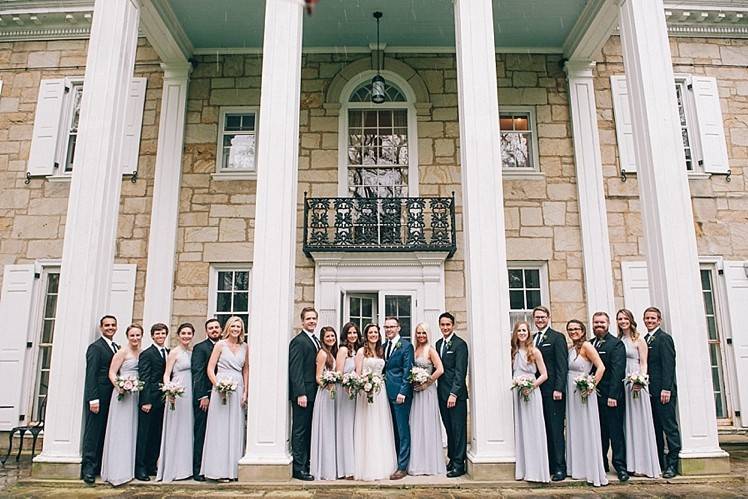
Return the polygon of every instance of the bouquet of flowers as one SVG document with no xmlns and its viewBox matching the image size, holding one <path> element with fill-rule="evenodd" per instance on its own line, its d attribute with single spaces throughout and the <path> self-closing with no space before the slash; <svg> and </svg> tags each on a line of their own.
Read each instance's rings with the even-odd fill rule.
<svg viewBox="0 0 748 499">
<path fill-rule="evenodd" d="M 319 384 L 320 387 L 325 388 L 329 387 L 330 395 L 330 399 L 335 399 L 336 393 L 336 384 L 341 381 L 342 377 L 337 371 L 325 369 L 323 370 Z"/>
<path fill-rule="evenodd" d="M 131 375 L 125 377 L 121 376 L 117 376 L 116 381 L 116 386 L 119 392 L 117 398 L 118 402 L 119 401 L 123 400 L 126 393 L 136 393 L 142 391 L 144 387 L 144 382 L 139 380 L 137 377 Z"/>
<path fill-rule="evenodd" d="M 175 398 L 183 396 L 185 389 L 182 385 L 174 381 L 170 381 L 170 382 L 159 385 L 162 393 L 162 397 L 169 402 L 169 406 L 170 410 L 175 410 Z"/>
<path fill-rule="evenodd" d="M 380 392 L 384 384 L 384 380 L 381 375 L 371 372 L 360 375 L 358 383 L 360 392 L 361 391 L 366 395 L 368 403 L 373 403 L 375 395 Z"/>
<path fill-rule="evenodd" d="M 633 398 L 635 399 L 639 397 L 639 393 L 643 388 L 645 391 L 649 383 L 649 374 L 633 373 L 624 378 L 625 383 L 631 386 L 632 394 Z"/>
<path fill-rule="evenodd" d="M 358 393 L 360 387 L 359 384 L 359 378 L 357 374 L 353 371 L 342 374 L 340 381 L 341 385 L 348 390 L 349 399 L 354 399 Z"/>
<path fill-rule="evenodd" d="M 215 387 L 215 388 L 221 396 L 223 405 L 226 405 L 228 397 L 230 394 L 237 390 L 239 384 L 231 378 L 225 377 L 220 379 L 219 379 Z"/>
<path fill-rule="evenodd" d="M 411 384 L 421 385 L 430 381 L 431 377 L 429 371 L 425 368 L 414 366 L 410 371 L 407 379 Z"/>
<path fill-rule="evenodd" d="M 587 403 L 588 398 L 592 393 L 596 391 L 596 382 L 594 376 L 587 374 L 585 375 L 581 375 L 574 378 L 575 390 L 580 392 L 581 399 L 583 403 Z"/>
<path fill-rule="evenodd" d="M 511 389 L 513 390 L 516 389 L 524 401 L 529 402 L 530 392 L 535 388 L 534 383 L 534 379 L 527 376 L 519 376 L 514 378 L 513 377 Z"/>
</svg>

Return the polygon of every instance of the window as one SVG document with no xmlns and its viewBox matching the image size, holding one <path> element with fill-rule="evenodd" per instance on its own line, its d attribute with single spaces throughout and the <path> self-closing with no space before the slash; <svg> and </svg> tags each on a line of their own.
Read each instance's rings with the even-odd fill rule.
<svg viewBox="0 0 748 499">
<path fill-rule="evenodd" d="M 45 273 L 46 278 L 41 323 L 41 332 L 38 343 L 38 360 L 36 366 L 36 375 L 32 405 L 31 421 L 39 421 L 44 420 L 48 390 L 51 361 L 53 336 L 55 323 L 59 281 L 59 269 Z"/>
<path fill-rule="evenodd" d="M 685 80 L 680 80 L 676 79 L 675 87 L 678 109 L 681 133 L 682 137 L 685 156 L 685 170 L 690 173 L 695 172 L 693 142 L 689 128 L 689 110 L 691 106 L 688 91 Z"/>
<path fill-rule="evenodd" d="M 256 170 L 256 154 L 257 112 L 251 108 L 241 107 L 226 107 L 221 109 L 220 118 L 220 130 L 218 136 L 218 152 L 217 156 L 218 172 L 247 172 Z"/>
<path fill-rule="evenodd" d="M 217 318 L 223 327 L 228 318 L 235 315 L 243 319 L 246 327 L 249 314 L 249 290 L 250 272 L 248 267 L 227 267 L 221 266 L 212 268 L 210 280 L 209 315 Z"/>
<path fill-rule="evenodd" d="M 701 286 L 707 325 L 709 355 L 716 414 L 717 418 L 724 419 L 728 417 L 727 405 L 725 391 L 725 387 L 719 327 L 717 314 L 713 272 L 712 268 L 704 268 L 702 267 L 700 271 L 701 275 Z"/>
<path fill-rule="evenodd" d="M 58 173 L 68 173 L 72 172 L 76 145 L 80 114 L 80 108 L 83 90 L 83 81 L 71 82 L 70 90 L 66 92 L 66 97 L 65 110 L 63 115 L 64 119 L 64 125 L 59 142 L 62 146 L 59 158 L 62 160 L 57 162 L 63 170 Z"/>
<path fill-rule="evenodd" d="M 503 106 L 500 110 L 500 143 L 503 169 L 508 172 L 538 171 L 537 134 L 534 112 L 532 108 L 509 106 Z"/>
<path fill-rule="evenodd" d="M 548 289 L 546 270 L 545 264 L 529 263 L 521 263 L 509 264 L 508 269 L 510 304 L 510 321 L 512 328 L 517 321 L 528 321 L 532 326 L 532 310 L 537 306 L 547 303 Z"/>
<path fill-rule="evenodd" d="M 343 323 L 350 321 L 357 325 L 362 334 L 365 326 L 370 323 L 378 324 L 384 341 L 384 321 L 386 317 L 396 317 L 400 322 L 401 329 L 400 333 L 401 337 L 410 339 L 412 335 L 416 301 L 415 293 L 410 291 L 372 291 L 368 292 L 349 292 L 344 294 L 343 301 Z M 381 310 L 385 311 L 381 314 Z"/>
</svg>

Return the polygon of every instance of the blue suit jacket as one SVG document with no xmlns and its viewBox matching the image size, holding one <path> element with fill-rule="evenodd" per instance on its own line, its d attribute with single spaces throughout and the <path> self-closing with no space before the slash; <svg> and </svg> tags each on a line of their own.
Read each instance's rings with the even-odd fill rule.
<svg viewBox="0 0 748 499">
<path fill-rule="evenodd" d="M 389 358 L 386 362 L 384 372 L 387 395 L 390 400 L 395 400 L 398 394 L 404 394 L 408 400 L 412 397 L 412 385 L 408 381 L 408 377 L 412 368 L 414 359 L 414 352 L 412 344 L 404 338 L 400 338 L 397 344 L 393 345 Z"/>
</svg>

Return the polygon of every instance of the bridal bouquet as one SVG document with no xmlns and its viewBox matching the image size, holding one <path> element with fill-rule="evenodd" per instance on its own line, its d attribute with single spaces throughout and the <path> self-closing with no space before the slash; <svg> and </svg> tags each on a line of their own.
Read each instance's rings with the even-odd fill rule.
<svg viewBox="0 0 748 499">
<path fill-rule="evenodd" d="M 215 387 L 215 388 L 221 396 L 223 405 L 226 405 L 228 397 L 230 394 L 237 390 L 238 386 L 237 382 L 231 378 L 225 378 L 219 379 Z"/>
<path fill-rule="evenodd" d="M 631 386 L 632 392 L 632 397 L 635 399 L 639 397 L 639 393 L 643 388 L 645 391 L 649 383 L 649 374 L 633 373 L 623 378 L 625 383 Z"/>
<path fill-rule="evenodd" d="M 513 377 L 511 389 L 513 390 L 516 389 L 524 401 L 529 402 L 530 392 L 535 388 L 534 383 L 534 379 L 526 376 L 519 376 L 514 378 Z"/>
<path fill-rule="evenodd" d="M 343 374 L 340 381 L 341 385 L 348 390 L 349 399 L 354 399 L 358 393 L 359 389 L 359 377 L 355 372 L 351 371 Z"/>
<path fill-rule="evenodd" d="M 581 375 L 574 378 L 575 390 L 580 392 L 581 399 L 583 403 L 587 403 L 588 398 L 591 394 L 595 392 L 596 388 L 596 382 L 594 376 L 588 374 L 584 375 Z"/>
<path fill-rule="evenodd" d="M 410 371 L 407 379 L 411 384 L 421 385 L 430 381 L 431 377 L 430 372 L 426 368 L 414 366 Z"/>
<path fill-rule="evenodd" d="M 125 377 L 117 376 L 116 381 L 116 386 L 119 390 L 117 398 L 118 401 L 122 401 L 126 393 L 136 393 L 142 391 L 144 387 L 144 382 L 139 380 L 137 377 L 131 375 Z"/>
<path fill-rule="evenodd" d="M 176 397 L 180 397 L 184 395 L 185 389 L 182 385 L 173 381 L 166 383 L 160 384 L 160 389 L 163 395 L 164 400 L 168 400 L 170 410 L 175 410 L 175 401 Z"/>
<path fill-rule="evenodd" d="M 321 378 L 319 382 L 319 386 L 323 388 L 329 387 L 330 395 L 330 399 L 335 399 L 336 393 L 336 384 L 342 380 L 341 374 L 336 371 L 332 370 L 324 369 L 321 375 Z"/>
<path fill-rule="evenodd" d="M 375 395 L 380 392 L 384 385 L 384 381 L 381 375 L 370 372 L 361 375 L 358 383 L 360 392 L 361 391 L 366 395 L 368 403 L 373 403 Z"/>
</svg>

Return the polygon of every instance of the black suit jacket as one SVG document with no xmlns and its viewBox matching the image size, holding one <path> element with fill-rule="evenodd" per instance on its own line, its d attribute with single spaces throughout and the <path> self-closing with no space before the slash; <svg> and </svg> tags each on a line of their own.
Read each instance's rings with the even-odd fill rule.
<svg viewBox="0 0 748 499">
<path fill-rule="evenodd" d="M 670 391 L 673 395 L 677 393 L 677 387 L 675 370 L 676 360 L 676 354 L 674 344 L 672 337 L 661 329 L 658 329 L 655 334 L 651 335 L 648 341 L 648 372 L 650 380 L 650 392 L 651 396 L 659 398 L 662 390 Z"/>
<path fill-rule="evenodd" d="M 299 396 L 306 395 L 309 401 L 314 401 L 317 389 L 316 374 L 316 361 L 317 349 L 315 344 L 304 331 L 300 331 L 291 341 L 289 345 L 289 363 L 288 367 L 289 385 L 289 398 L 293 403 Z"/>
<path fill-rule="evenodd" d="M 86 404 L 98 399 L 100 403 L 109 404 L 113 387 L 108 375 L 110 366 L 114 353 L 102 336 L 88 346 L 86 353 L 86 370 L 84 392 L 84 397 Z"/>
<path fill-rule="evenodd" d="M 620 405 L 624 400 L 624 386 L 623 379 L 625 375 L 626 359 L 626 353 L 625 346 L 622 341 L 608 332 L 603 337 L 596 341 L 596 338 L 592 338 L 593 344 L 596 344 L 596 348 L 605 367 L 603 377 L 598 385 L 599 395 L 599 399 L 605 402 L 609 399 L 615 399 Z M 597 370 L 593 367 L 593 373 Z"/>
<path fill-rule="evenodd" d="M 155 344 L 141 352 L 138 361 L 138 371 L 139 379 L 144 382 L 144 386 L 139 396 L 139 405 L 152 404 L 154 408 L 158 408 L 163 407 L 164 403 L 159 385 L 163 382 L 163 377 L 166 364 Z"/>
<path fill-rule="evenodd" d="M 565 336 L 549 327 L 544 334 L 539 346 L 547 372 L 548 378 L 540 387 L 542 396 L 551 397 L 554 390 L 566 394 L 568 369 L 568 351 Z M 539 371 L 536 376 L 540 376 Z"/>
<path fill-rule="evenodd" d="M 207 375 L 207 366 L 214 347 L 214 343 L 210 339 L 206 339 L 194 346 L 191 359 L 191 369 L 193 388 L 193 400 L 196 404 L 201 398 L 210 397 L 212 389 L 212 384 Z"/>
<path fill-rule="evenodd" d="M 468 399 L 468 392 L 466 384 L 466 378 L 468 366 L 468 347 L 466 342 L 454 333 L 451 340 L 445 347 L 444 354 L 441 358 L 444 368 L 444 374 L 438 379 L 437 386 L 438 397 L 443 400 L 449 399 L 450 394 L 455 394 L 459 400 Z M 437 353 L 440 353 L 444 338 L 442 338 L 437 341 L 435 346 Z"/>
</svg>

